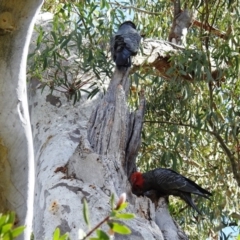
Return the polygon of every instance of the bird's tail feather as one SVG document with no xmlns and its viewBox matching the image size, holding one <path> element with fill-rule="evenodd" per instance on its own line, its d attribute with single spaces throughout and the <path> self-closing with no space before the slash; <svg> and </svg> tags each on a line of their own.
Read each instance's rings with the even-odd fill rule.
<svg viewBox="0 0 240 240">
<path fill-rule="evenodd" d="M 196 192 L 192 192 L 192 193 L 203 197 L 209 200 L 211 200 L 211 198 L 205 194 L 203 193 Z M 209 195 L 210 195 L 210 194 L 209 193 Z M 211 195 L 212 195 L 212 194 L 211 193 Z"/>
<path fill-rule="evenodd" d="M 180 197 L 190 206 L 194 209 L 201 215 L 202 215 L 202 214 L 198 208 L 196 206 L 193 201 L 191 197 L 191 194 L 189 193 L 182 193 Z"/>
<path fill-rule="evenodd" d="M 116 65 L 120 67 L 122 66 L 123 67 L 130 67 L 131 65 L 131 53 L 132 55 L 131 50 L 130 52 L 127 48 L 123 48 L 123 50 L 122 51 L 117 53 L 116 60 Z"/>
</svg>

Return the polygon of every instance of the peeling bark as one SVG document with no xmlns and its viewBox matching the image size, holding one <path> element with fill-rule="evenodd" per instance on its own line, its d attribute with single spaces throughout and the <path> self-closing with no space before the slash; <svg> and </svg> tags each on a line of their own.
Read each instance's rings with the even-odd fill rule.
<svg viewBox="0 0 240 240">
<path fill-rule="evenodd" d="M 133 231 L 130 236 L 126 236 L 116 235 L 115 239 L 163 239 L 161 232 L 154 220 L 155 216 L 153 205 L 149 199 L 144 198 L 144 202 L 132 194 L 131 190 L 124 167 L 125 156 L 125 147 L 127 142 L 128 132 L 126 132 L 127 122 L 125 121 L 129 114 L 125 100 L 125 93 L 121 84 L 111 83 L 109 89 L 114 85 L 116 90 L 102 99 L 96 98 L 90 101 L 83 97 L 79 106 L 72 106 L 62 94 L 59 94 L 54 97 L 61 97 L 61 108 L 46 101 L 48 95 L 45 91 L 41 95 L 41 83 L 35 80 L 30 83 L 29 90 L 29 96 L 31 119 L 33 131 L 36 163 L 37 168 L 36 175 L 35 200 L 34 207 L 35 211 L 34 218 L 34 235 L 36 239 L 51 238 L 53 232 L 56 227 L 60 227 L 62 232 L 69 231 L 71 239 L 78 239 L 78 228 L 88 231 L 83 219 L 82 210 L 82 202 L 85 197 L 89 206 L 91 223 L 92 227 L 98 223 L 110 213 L 110 205 L 109 200 L 112 193 L 117 197 L 123 192 L 127 192 L 127 200 L 131 203 L 128 208 L 129 212 L 136 213 L 136 219 L 125 222 Z M 87 123 L 91 116 L 91 112 L 98 105 L 101 110 L 104 105 L 107 109 L 111 106 L 114 110 L 106 113 L 105 117 L 112 120 L 108 122 L 103 119 L 98 123 L 104 127 L 114 128 L 112 134 L 107 130 L 102 132 L 109 135 L 93 141 L 94 145 L 89 143 L 87 135 L 87 126 L 91 126 L 93 122 Z M 147 219 L 141 217 L 138 207 L 139 205 L 146 214 Z M 110 103 L 106 103 L 106 99 L 110 101 Z M 125 137 L 121 141 L 120 136 Z M 152 210 L 149 213 L 149 205 Z M 96 150 L 101 151 L 100 155 Z M 116 98 L 111 98 L 113 94 Z M 92 132 L 97 134 L 97 130 Z M 102 228 L 106 230 L 106 225 Z M 99 110 L 100 115 L 103 113 Z M 116 105 L 112 105 L 115 101 Z"/>
<path fill-rule="evenodd" d="M 123 166 L 125 166 L 125 170 L 129 176 L 136 167 L 135 162 L 141 141 L 141 133 L 144 115 L 145 105 L 145 100 L 143 92 L 141 93 L 141 97 L 139 109 L 135 112 L 130 113 L 127 106 L 126 101 L 129 90 L 129 86 L 128 71 L 124 73 L 120 71 L 116 70 L 111 81 L 107 92 L 104 98 L 93 112 L 89 122 L 88 131 L 88 138 L 93 150 L 99 154 L 104 154 L 111 153 L 111 149 L 116 150 L 116 146 L 118 146 L 119 151 L 123 157 L 122 162 Z"/>
<path fill-rule="evenodd" d="M 115 152 L 116 144 L 121 152 L 125 151 L 127 138 L 127 128 L 128 124 L 127 122 L 129 114 L 127 107 L 126 101 L 126 97 L 129 90 L 128 72 L 124 73 L 116 70 L 111 81 L 107 92 L 102 101 L 100 102 L 95 111 L 93 111 L 88 128 L 88 137 L 92 147 L 97 153 L 102 154 L 110 153 L 113 148 Z"/>
</svg>

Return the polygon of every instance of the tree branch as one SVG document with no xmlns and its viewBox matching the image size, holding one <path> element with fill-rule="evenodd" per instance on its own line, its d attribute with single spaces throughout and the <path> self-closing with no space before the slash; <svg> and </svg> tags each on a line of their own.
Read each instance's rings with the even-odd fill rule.
<svg viewBox="0 0 240 240">
<path fill-rule="evenodd" d="M 105 218 L 100 222 L 92 229 L 90 230 L 82 240 L 86 240 L 87 238 L 88 237 L 101 226 L 101 225 L 109 220 L 110 216 L 108 216 Z"/>
<path fill-rule="evenodd" d="M 218 141 L 220 145 L 228 157 L 230 161 L 232 168 L 232 170 L 234 177 L 236 180 L 238 184 L 239 187 L 240 185 L 240 175 L 238 173 L 238 166 L 235 160 L 234 154 L 232 153 L 225 143 L 223 139 L 218 133 L 216 130 L 216 128 L 210 119 L 209 118 L 208 122 L 210 126 L 213 130 L 213 134 Z"/>
<path fill-rule="evenodd" d="M 185 47 L 183 47 L 167 41 L 161 40 L 145 39 L 142 44 L 142 54 L 137 55 L 133 60 L 133 66 L 130 71 L 130 73 L 136 72 L 137 70 L 141 70 L 145 72 L 145 73 L 149 70 L 154 72 L 154 74 L 159 76 L 167 80 L 173 80 L 176 76 L 176 72 L 169 74 L 168 70 L 173 67 L 173 63 L 171 62 L 171 58 L 175 55 L 179 55 L 184 54 Z M 210 61 L 212 62 L 212 67 L 210 71 L 212 76 L 214 80 L 221 81 L 218 77 L 220 75 L 219 71 L 224 71 L 227 67 L 224 62 L 220 65 L 216 65 L 214 59 L 210 57 Z M 178 73 L 180 78 L 189 81 L 193 81 L 195 77 L 191 74 L 184 74 Z M 206 69 L 201 73 L 201 80 L 205 80 L 207 78 Z M 193 58 L 189 58 L 185 63 L 186 66 L 191 64 Z M 193 54 L 195 54 L 194 49 L 192 49 Z"/>
<path fill-rule="evenodd" d="M 136 169 L 136 163 L 135 161 L 138 154 L 138 151 L 141 145 L 141 135 L 145 110 L 146 101 L 144 96 L 144 92 L 143 89 L 140 93 L 140 104 L 138 110 L 135 112 L 130 113 L 129 123 L 129 128 L 128 141 L 126 147 L 126 161 L 125 159 L 126 166 L 125 168 L 127 172 L 128 178 L 132 172 L 137 170 Z"/>
<path fill-rule="evenodd" d="M 144 123 L 158 123 L 165 124 L 176 125 L 181 126 L 188 127 L 199 130 L 205 132 L 209 133 L 213 135 L 214 135 L 216 134 L 212 131 L 205 129 L 199 128 L 196 126 L 189 124 L 179 123 L 175 122 L 163 121 L 144 121 Z"/>
<path fill-rule="evenodd" d="M 212 26 L 211 26 L 207 23 L 208 24 L 204 23 L 203 23 L 195 19 L 193 21 L 193 26 L 202 28 L 207 31 L 208 31 L 217 36 L 220 38 L 224 39 L 225 41 L 227 38 L 227 33 L 220 30 Z"/>
</svg>

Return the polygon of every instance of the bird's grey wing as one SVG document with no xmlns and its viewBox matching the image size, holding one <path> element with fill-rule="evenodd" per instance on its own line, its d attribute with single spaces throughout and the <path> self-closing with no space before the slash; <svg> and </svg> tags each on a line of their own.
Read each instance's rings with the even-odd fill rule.
<svg viewBox="0 0 240 240">
<path fill-rule="evenodd" d="M 126 47 L 134 54 L 138 54 L 136 53 L 138 52 L 140 43 L 141 37 L 137 32 L 131 32 L 126 36 L 124 38 L 124 42 L 126 43 Z"/>
<path fill-rule="evenodd" d="M 127 48 L 133 53 L 136 54 L 139 48 L 139 44 L 140 44 L 141 37 L 138 31 L 135 29 L 129 26 L 126 26 L 121 29 L 120 28 L 116 34 L 117 35 L 119 35 L 123 37 L 125 43 Z"/>
</svg>

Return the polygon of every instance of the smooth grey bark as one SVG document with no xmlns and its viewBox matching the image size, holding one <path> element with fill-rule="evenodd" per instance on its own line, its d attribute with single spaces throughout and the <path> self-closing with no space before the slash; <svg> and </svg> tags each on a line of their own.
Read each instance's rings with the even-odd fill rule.
<svg viewBox="0 0 240 240">
<path fill-rule="evenodd" d="M 167 204 L 165 199 L 164 198 L 160 198 L 157 203 L 156 210 L 156 215 L 155 220 L 157 225 L 158 225 L 162 232 L 164 237 L 164 239 L 171 239 L 188 240 L 188 236 L 181 230 L 179 226 L 172 218 L 168 210 Z"/>
<path fill-rule="evenodd" d="M 0 183 L 0 211 L 3 212 L 12 210 L 16 212 L 19 225 L 26 225 L 26 229 L 23 236 L 18 239 L 30 239 L 33 209 L 34 166 L 33 148 L 32 139 L 31 128 L 29 119 L 27 97 L 26 92 L 26 64 L 28 52 L 28 48 L 36 16 L 43 1 L 41 0 L 21 0 L 17 1 L 11 0 L 2 0 L 0 3 Z"/>
<path fill-rule="evenodd" d="M 115 239 L 132 239 L 131 237 L 138 239 L 161 239 L 161 232 L 153 220 L 155 215 L 153 209 L 149 213 L 150 200 L 145 197 L 146 204 L 141 203 L 131 192 L 124 166 L 126 144 L 129 134 L 126 130 L 128 126 L 127 119 L 129 112 L 126 102 L 126 94 L 121 83 L 129 80 L 125 77 L 122 82 L 122 77 L 117 74 L 115 80 L 111 80 L 110 87 L 111 91 L 101 100 L 97 98 L 88 101 L 84 95 L 80 103 L 73 107 L 63 94 L 51 96 L 45 90 L 41 96 L 41 83 L 36 80 L 32 80 L 29 86 L 29 101 L 34 140 L 35 156 L 37 164 L 34 211 L 34 235 L 36 239 L 50 239 L 56 227 L 60 227 L 62 232 L 70 232 L 71 239 L 78 239 L 79 228 L 88 231 L 83 219 L 82 210 L 82 203 L 84 198 L 88 201 L 90 213 L 91 225 L 94 226 L 110 213 L 110 198 L 112 192 L 116 198 L 123 192 L 127 193 L 127 200 L 132 203 L 127 210 L 137 214 L 136 220 L 128 221 L 127 225 L 133 230 L 133 234 L 129 237 L 117 235 Z M 110 110 L 108 114 L 103 114 L 109 121 L 99 120 L 98 124 L 106 127 L 101 139 L 102 143 L 98 149 L 102 149 L 102 154 L 97 153 L 90 145 L 87 135 L 87 126 L 91 126 L 92 122 L 88 123 L 92 112 L 98 104 L 100 113 L 103 106 Z M 148 219 L 144 219 L 138 212 L 140 207 L 145 213 L 149 212 Z M 108 133 L 108 128 L 113 130 Z M 142 105 L 140 112 L 144 110 Z M 110 99 L 110 103 L 105 100 Z"/>
</svg>

